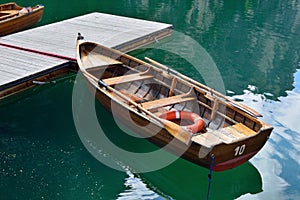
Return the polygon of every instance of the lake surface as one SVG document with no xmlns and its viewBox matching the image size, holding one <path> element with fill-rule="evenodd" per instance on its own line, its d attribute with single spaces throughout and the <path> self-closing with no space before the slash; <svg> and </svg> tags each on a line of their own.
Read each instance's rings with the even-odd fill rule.
<svg viewBox="0 0 300 200">
<path fill-rule="evenodd" d="M 300 0 L 283 1 L 285 0 L 263 1 L 248 0 L 244 1 L 222 0 L 216 1 L 143 0 L 77 1 L 35 1 L 29 0 L 28 5 L 45 4 L 45 13 L 43 19 L 37 26 L 48 24 L 92 12 L 100 12 L 174 24 L 174 35 L 166 40 L 130 53 L 141 58 L 148 56 L 208 85 L 257 110 L 263 115 L 263 119 L 275 128 L 269 140 L 262 150 L 246 164 L 229 171 L 214 173 L 210 193 L 210 199 L 300 199 L 300 113 Z M 40 86 L 9 98 L 0 104 L 0 199 L 206 199 L 208 187 L 208 170 L 190 163 L 182 159 L 177 160 L 168 166 L 156 171 L 145 173 L 136 173 L 128 166 L 123 166 L 125 172 L 115 170 L 96 160 L 86 149 L 79 138 L 73 119 L 72 100 L 75 76 L 57 80 L 57 83 Z M 133 148 L 144 153 L 153 150 L 155 146 L 142 139 L 133 139 L 126 137 L 108 112 L 96 103 L 97 114 L 99 121 L 111 134 L 114 140 L 125 148 Z M 103 156 L 122 166 L 114 157 L 103 154 Z"/>
</svg>

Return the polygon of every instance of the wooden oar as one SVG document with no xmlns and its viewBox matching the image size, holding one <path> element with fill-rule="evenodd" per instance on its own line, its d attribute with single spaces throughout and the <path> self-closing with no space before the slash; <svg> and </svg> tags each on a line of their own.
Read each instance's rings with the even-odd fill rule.
<svg viewBox="0 0 300 200">
<path fill-rule="evenodd" d="M 156 120 L 162 123 L 167 131 L 177 139 L 186 144 L 187 145 L 189 145 L 191 141 L 192 133 L 186 130 L 177 124 L 167 120 L 163 119 L 160 118 L 151 112 L 144 108 L 139 104 L 138 104 L 131 99 L 131 98 L 127 96 L 115 89 L 106 84 L 100 80 L 105 88 L 110 91 L 111 91 L 115 94 L 116 94 L 125 100 L 129 102 L 140 110 L 147 114 Z M 98 83 L 99 79 L 98 79 L 90 74 L 84 70 L 80 70 L 82 71 L 84 75 Z"/>
<path fill-rule="evenodd" d="M 2 10 L 4 11 L 0 11 L 1 14 L 7 14 L 14 15 L 18 14 L 19 10 Z"/>
<path fill-rule="evenodd" d="M 4 14 L 4 15 L 0 17 L 0 20 L 3 20 L 17 16 L 18 12 L 16 11 L 17 12 L 12 12 L 0 11 L 0 14 Z"/>
<path fill-rule="evenodd" d="M 217 91 L 213 90 L 210 88 L 188 77 L 182 74 L 181 74 L 174 70 L 162 64 L 147 57 L 145 57 L 146 60 L 160 68 L 169 72 L 171 72 L 175 75 L 179 76 L 189 82 L 200 87 L 205 90 L 206 90 L 207 93 L 212 93 L 217 97 L 225 100 L 232 105 L 241 110 L 245 112 L 254 117 L 262 117 L 262 115 L 253 109 L 247 106 L 233 100 L 222 94 Z"/>
</svg>

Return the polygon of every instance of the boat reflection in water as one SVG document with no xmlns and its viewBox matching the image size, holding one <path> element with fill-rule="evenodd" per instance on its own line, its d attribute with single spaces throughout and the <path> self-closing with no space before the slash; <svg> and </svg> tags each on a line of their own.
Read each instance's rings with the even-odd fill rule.
<svg viewBox="0 0 300 200">
<path fill-rule="evenodd" d="M 149 182 L 149 185 L 153 185 L 160 190 L 162 196 L 168 196 L 174 199 L 206 199 L 208 188 L 208 169 L 200 168 L 181 159 L 173 164 L 165 168 L 155 172 L 147 173 L 140 175 L 144 178 L 144 182 Z M 258 170 L 249 162 L 248 162 L 236 168 L 222 172 L 215 172 L 212 179 L 209 199 L 235 199 L 246 194 L 256 194 L 262 192 L 262 179 Z"/>
</svg>

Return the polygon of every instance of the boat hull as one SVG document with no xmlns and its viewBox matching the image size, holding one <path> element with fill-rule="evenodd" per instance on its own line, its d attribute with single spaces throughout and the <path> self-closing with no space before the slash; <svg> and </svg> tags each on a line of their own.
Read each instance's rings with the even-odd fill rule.
<svg viewBox="0 0 300 200">
<path fill-rule="evenodd" d="M 148 118 L 137 112 L 129 109 L 117 100 L 111 97 L 106 90 L 99 88 L 95 83 L 93 84 L 86 77 L 86 81 L 90 89 L 95 95 L 97 99 L 108 111 L 112 112 L 116 110 L 118 111 L 118 115 L 114 115 L 115 118 L 127 127 L 136 133 L 144 137 L 154 144 L 160 147 L 164 147 L 164 149 L 172 153 L 198 165 L 208 168 L 212 167 L 213 171 L 222 171 L 230 169 L 240 165 L 246 162 L 256 154 L 265 144 L 271 134 L 272 128 L 262 130 L 255 136 L 242 141 L 229 144 L 222 143 L 209 148 L 201 145 L 193 141 L 189 146 L 175 139 L 163 126 L 151 122 Z M 237 153 L 237 148 L 243 148 L 243 151 L 239 150 Z M 148 126 L 150 122 L 152 126 Z"/>
<path fill-rule="evenodd" d="M 20 14 L 10 18 L 3 20 L 0 21 L 0 36 L 2 36 L 17 32 L 21 30 L 23 30 L 32 26 L 40 21 L 43 15 L 44 10 L 44 6 L 40 6 L 40 5 L 36 7 L 35 7 L 31 13 L 29 14 Z"/>
<path fill-rule="evenodd" d="M 252 158 L 264 145 L 268 139 L 273 128 L 258 118 L 260 114 L 252 109 L 240 104 L 202 84 L 150 59 L 146 59 L 158 67 L 158 68 L 145 62 L 123 53 L 92 42 L 85 42 L 79 33 L 76 53 L 78 64 L 92 92 L 103 106 L 111 112 L 113 116 L 125 126 L 156 145 L 174 154 L 198 165 L 217 171 L 224 171 L 240 165 Z M 178 111 L 186 111 L 190 113 L 195 113 L 197 120 L 203 120 L 206 125 L 202 130 L 193 135 L 186 127 L 195 124 L 195 120 L 186 121 L 177 115 Z M 158 117 L 163 114 L 176 110 L 176 120 L 168 120 Z"/>
</svg>

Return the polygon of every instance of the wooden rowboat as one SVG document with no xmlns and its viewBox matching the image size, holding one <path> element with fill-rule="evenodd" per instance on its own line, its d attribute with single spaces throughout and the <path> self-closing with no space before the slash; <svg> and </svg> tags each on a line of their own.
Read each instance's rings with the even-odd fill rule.
<svg viewBox="0 0 300 200">
<path fill-rule="evenodd" d="M 36 5 L 36 6 L 31 8 L 31 7 L 24 8 L 20 6 L 19 6 L 15 3 L 6 3 L 8 4 L 4 4 L 0 5 L 0 36 L 2 36 L 22 30 L 23 30 L 32 26 L 40 21 L 42 17 L 44 9 L 44 6 L 40 5 Z"/>
<path fill-rule="evenodd" d="M 92 42 L 84 41 L 79 34 L 76 51 L 78 64 L 90 88 L 96 91 L 95 95 L 101 104 L 110 111 L 118 110 L 117 118 L 127 126 L 153 143 L 183 158 L 206 168 L 211 168 L 215 171 L 223 171 L 237 166 L 247 161 L 257 153 L 264 145 L 268 139 L 273 128 L 259 119 L 261 115 L 250 108 L 232 100 L 200 83 L 193 80 L 146 57 L 150 64 L 128 55 Z"/>
</svg>

